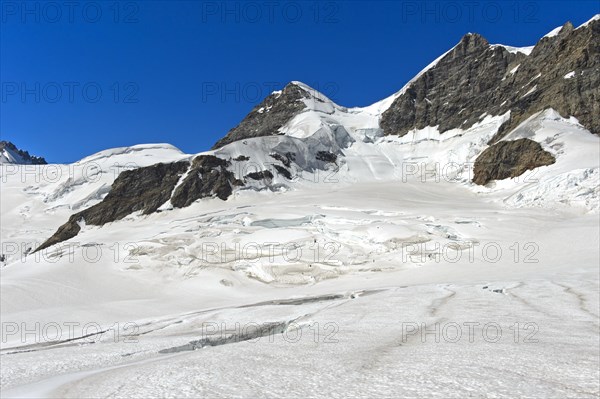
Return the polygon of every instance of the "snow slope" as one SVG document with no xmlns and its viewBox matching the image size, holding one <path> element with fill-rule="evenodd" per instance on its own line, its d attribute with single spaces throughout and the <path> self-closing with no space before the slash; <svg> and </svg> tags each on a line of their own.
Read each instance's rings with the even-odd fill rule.
<svg viewBox="0 0 600 399">
<path fill-rule="evenodd" d="M 28 153 L 23 153 L 18 150 L 12 143 L 8 142 L 0 141 L 0 164 L 30 164 L 35 163 L 36 156 L 28 158 Z"/>
<path fill-rule="evenodd" d="M 598 395 L 598 245 L 597 217 L 592 214 L 576 215 L 567 211 L 530 208 L 511 209 L 451 182 L 423 183 L 414 180 L 406 183 L 368 182 L 325 186 L 283 193 L 243 192 L 227 201 L 204 200 L 187 208 L 124 220 L 99 228 L 87 228 L 79 237 L 71 259 L 64 253 L 37 260 L 32 255 L 2 268 L 2 321 L 28 326 L 62 325 L 60 339 L 46 341 L 54 332 L 24 335 L 22 331 L 4 336 L 1 365 L 3 397 L 174 396 L 284 396 L 367 395 L 486 396 L 563 396 L 594 397 Z M 84 251 L 92 244 L 104 254 L 95 263 L 84 257 Z M 264 336 L 250 340 L 253 331 L 260 325 L 273 326 Z M 73 336 L 93 335 L 68 342 L 67 323 L 75 323 Z M 131 258 L 114 261 L 114 245 Z M 496 343 L 493 328 L 486 323 L 497 323 L 503 334 Z M 462 339 L 455 341 L 452 323 L 461 325 Z M 438 322 L 441 333 L 421 336 L 421 329 L 434 331 Z M 94 322 L 108 332 L 95 336 Z M 513 334 L 515 323 L 519 323 L 517 343 Z M 474 323 L 471 343 L 467 323 Z M 272 258 L 265 242 L 275 246 Z"/>
<path fill-rule="evenodd" d="M 514 397 L 596 397 L 600 394 L 599 291 L 600 232 L 599 228 L 600 142 L 573 118 L 565 119 L 549 108 L 531 117 L 501 140 L 532 139 L 556 157 L 555 164 L 482 187 L 471 183 L 473 163 L 509 115 L 483 115 L 473 127 L 440 133 L 436 126 L 409 132 L 404 137 L 384 136 L 378 126 L 379 117 L 410 84 L 387 99 L 364 108 L 344 108 L 300 82 L 294 83 L 311 93 L 305 109 L 280 129 L 281 135 L 240 140 L 208 153 L 233 161 L 230 168 L 239 179 L 254 171 L 273 170 L 273 152 L 296 154 L 290 181 L 274 172 L 273 181 L 248 184 L 225 201 L 207 198 L 177 210 L 167 203 L 154 215 L 133 214 L 104 226 L 84 226 L 75 238 L 32 255 L 29 250 L 49 237 L 72 213 L 100 202 L 121 170 L 194 158 L 165 143 L 106 150 L 69 165 L 3 165 L 1 169 L 1 216 L 0 307 L 2 322 L 0 381 L 1 397 L 337 397 L 341 396 Z M 325 163 L 314 158 L 320 150 L 337 155 L 335 162 Z"/>
<path fill-rule="evenodd" d="M 46 239 L 75 211 L 99 202 L 119 172 L 128 168 L 192 158 L 169 145 L 146 145 L 102 151 L 71 165 L 2 166 L 2 218 L 1 309 L 2 321 L 1 378 L 2 397 L 177 396 L 286 396 L 363 395 L 488 396 L 562 396 L 595 397 L 599 394 L 598 365 L 598 181 L 599 141 L 573 119 L 564 119 L 550 109 L 531 117 L 502 140 L 533 138 L 556 157 L 556 163 L 522 176 L 482 187 L 470 183 L 473 161 L 509 115 L 487 116 L 469 129 L 439 133 L 436 126 L 413 131 L 400 138 L 382 136 L 372 109 L 346 109 L 315 93 L 306 110 L 283 127 L 283 135 L 236 141 L 213 152 L 227 160 L 250 154 L 248 163 L 233 162 L 231 168 L 238 176 L 272 167 L 271 151 L 297 153 L 293 181 L 277 176 L 271 183 L 238 190 L 226 201 L 205 198 L 184 209 L 172 209 L 146 216 L 135 214 L 104 226 L 83 226 L 81 234 L 65 243 L 31 255 L 28 249 Z M 336 162 L 324 165 L 313 158 L 319 149 L 337 153 Z M 461 339 L 449 334 L 459 326 Z M 495 342 L 498 327 L 503 335 Z"/>
</svg>

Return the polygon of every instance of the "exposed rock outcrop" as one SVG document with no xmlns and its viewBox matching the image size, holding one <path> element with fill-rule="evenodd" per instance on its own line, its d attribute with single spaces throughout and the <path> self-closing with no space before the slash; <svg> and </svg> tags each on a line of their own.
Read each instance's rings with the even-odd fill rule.
<svg viewBox="0 0 600 399">
<path fill-rule="evenodd" d="M 574 29 L 571 23 L 565 24 L 557 35 L 542 38 L 528 55 L 497 45 L 490 45 L 481 35 L 469 34 L 463 37 L 459 44 L 440 60 L 437 64 L 414 81 L 403 94 L 396 98 L 388 110 L 383 113 L 380 124 L 385 134 L 402 135 L 413 129 L 419 129 L 429 126 L 437 126 L 441 133 L 454 128 L 469 128 L 485 114 L 499 116 L 511 110 L 510 119 L 490 142 L 496 142 L 507 134 L 528 117 L 539 111 L 550 108 L 557 110 L 564 117 L 575 116 L 591 133 L 600 134 L 600 20 L 594 20 L 585 27 Z"/>
<path fill-rule="evenodd" d="M 210 155 L 201 155 L 194 159 L 191 169 L 186 177 L 176 189 L 171 198 L 171 204 L 175 207 L 181 208 L 186 207 L 197 200 L 203 198 L 210 197 L 214 195 L 220 199 L 225 200 L 231 195 L 234 186 L 242 186 L 243 182 L 235 178 L 234 174 L 230 171 L 226 169 L 229 164 L 226 160 Z"/>
<path fill-rule="evenodd" d="M 6 141 L 0 141 L 0 163 L 10 163 L 21 164 L 40 165 L 47 164 L 46 160 L 42 157 L 30 155 L 27 151 L 22 150 L 16 147 L 12 142 Z"/>
<path fill-rule="evenodd" d="M 509 65 L 525 58 L 524 54 L 512 54 L 502 47 L 491 47 L 486 39 L 477 34 L 468 34 L 463 37 L 457 46 L 438 62 L 438 64 L 413 82 L 403 95 L 399 96 L 383 114 L 380 125 L 386 135 L 392 134 L 402 136 L 412 129 L 421 129 L 428 126 L 439 126 L 440 133 L 458 127 L 468 128 L 478 121 L 481 114 L 489 109 L 489 104 L 500 104 L 498 88 Z"/>
<path fill-rule="evenodd" d="M 315 158 L 318 160 L 328 163 L 332 163 L 336 162 L 337 158 L 337 155 L 331 152 L 327 151 L 318 151 L 316 154 Z"/>
<path fill-rule="evenodd" d="M 545 37 L 528 53 L 499 45 L 491 45 L 480 35 L 468 34 L 433 67 L 419 76 L 391 104 L 378 121 L 384 134 L 401 136 L 413 129 L 436 125 L 441 133 L 454 128 L 467 129 L 487 115 L 504 115 L 510 112 L 510 118 L 501 126 L 487 149 L 476 158 L 473 181 L 483 186 L 491 181 L 519 176 L 528 170 L 555 163 L 554 157 L 536 142 L 526 138 L 510 141 L 500 140 L 521 122 L 538 111 L 553 108 L 565 117 L 574 116 L 592 133 L 600 134 L 600 18 L 576 30 L 569 22 L 556 34 Z M 236 188 L 246 185 L 254 190 L 269 186 L 275 180 L 276 185 L 285 184 L 284 179 L 294 181 L 299 176 L 295 171 L 312 173 L 317 170 L 326 170 L 333 162 L 339 167 L 346 163 L 344 150 L 356 140 L 348 130 L 361 130 L 353 125 L 347 128 L 341 120 L 351 120 L 365 109 L 348 109 L 338 106 L 299 82 L 292 82 L 280 91 L 272 93 L 213 147 L 215 155 L 200 155 L 189 161 L 153 165 L 121 173 L 102 202 L 72 216 L 38 249 L 42 249 L 78 235 L 82 224 L 100 225 L 120 219 L 134 212 L 152 213 L 169 204 L 176 208 L 187 207 L 199 199 L 215 197 L 226 201 Z M 307 113 L 302 129 L 315 125 L 314 131 L 290 132 L 289 136 L 240 143 L 227 148 L 220 148 L 234 142 L 257 137 L 280 135 L 283 127 L 300 113 Z M 369 114 L 369 129 L 377 131 L 378 112 Z M 246 163 L 251 159 L 256 166 Z M 274 169 L 267 170 L 270 163 Z"/>
<path fill-rule="evenodd" d="M 144 214 L 150 214 L 154 212 L 171 197 L 171 193 L 183 173 L 189 168 L 187 160 L 173 163 L 161 163 L 146 167 L 123 171 L 115 180 L 110 191 L 101 202 L 91 207 L 72 215 L 67 222 L 58 229 L 56 233 L 43 243 L 37 250 L 38 251 L 76 236 L 80 230 L 80 223 L 100 226 L 118 220 L 136 211 L 140 211 Z"/>
<path fill-rule="evenodd" d="M 95 225 L 99 226 L 119 220 L 132 213 L 140 211 L 145 215 L 154 213 L 164 204 L 170 200 L 172 205 L 179 208 L 186 207 L 198 199 L 215 196 L 223 200 L 227 199 L 231 195 L 234 186 L 242 186 L 243 182 L 235 178 L 234 174 L 226 168 L 230 162 L 211 155 L 202 155 L 195 158 L 191 164 L 186 161 L 170 163 L 162 163 L 122 172 L 113 183 L 110 191 L 100 203 L 71 216 L 67 222 L 58 229 L 56 233 L 42 244 L 37 250 L 38 251 L 76 236 L 81 229 L 80 224 Z M 187 171 L 187 175 L 179 185 L 178 182 Z"/>
<path fill-rule="evenodd" d="M 542 148 L 540 144 L 532 140 L 525 138 L 512 141 L 500 141 L 494 144 L 483 151 L 475 161 L 473 182 L 480 185 L 484 185 L 493 180 L 498 180 L 520 176 L 527 171 L 542 166 L 546 166 L 555 163 L 555 159 L 553 155 Z"/>
<path fill-rule="evenodd" d="M 294 83 L 290 83 L 284 89 L 279 92 L 274 92 L 252 110 L 241 122 L 241 123 L 232 129 L 211 148 L 216 149 L 232 142 L 249 138 L 267 136 L 280 134 L 279 129 L 301 111 L 306 108 L 303 98 L 310 98 L 310 94 L 305 90 Z"/>
<path fill-rule="evenodd" d="M 262 170 L 264 171 L 257 172 L 253 172 L 246 175 L 245 178 L 255 180 L 270 180 L 274 177 L 271 171 L 267 170 Z"/>
<path fill-rule="evenodd" d="M 278 174 L 283 176 L 287 179 L 290 180 L 292 179 L 292 175 L 290 171 L 288 171 L 285 167 L 278 165 L 273 165 Z"/>
</svg>

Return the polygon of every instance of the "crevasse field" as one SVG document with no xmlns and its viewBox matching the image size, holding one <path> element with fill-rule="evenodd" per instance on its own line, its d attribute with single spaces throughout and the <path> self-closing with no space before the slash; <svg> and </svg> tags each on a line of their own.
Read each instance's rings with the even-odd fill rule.
<svg viewBox="0 0 600 399">
<path fill-rule="evenodd" d="M 599 138 L 584 130 L 573 118 L 566 120 L 550 109 L 533 116 L 503 140 L 531 137 L 556 157 L 556 163 L 483 188 L 470 183 L 471 163 L 507 116 L 485 116 L 469 130 L 454 130 L 440 135 L 434 127 L 412 132 L 401 138 L 381 137 L 374 126 L 387 100 L 366 108 L 343 109 L 324 98 L 313 102 L 282 130 L 286 135 L 235 142 L 217 151 L 224 158 L 251 153 L 260 170 L 266 166 L 268 148 L 292 146 L 300 153 L 323 143 L 344 147 L 344 158 L 332 170 L 298 171 L 293 183 L 275 178 L 269 189 L 244 189 L 225 201 L 207 198 L 181 210 L 164 203 L 162 212 L 146 216 L 135 214 L 101 227 L 84 225 L 78 237 L 42 252 L 30 253 L 74 213 L 100 201 L 121 169 L 191 158 L 170 145 L 143 145 L 104 151 L 69 165 L 2 165 L 1 226 L 2 249 L 1 290 L 2 345 L 0 357 L 2 397 L 340 397 L 344 396 L 513 397 L 597 397 L 599 393 Z"/>
</svg>

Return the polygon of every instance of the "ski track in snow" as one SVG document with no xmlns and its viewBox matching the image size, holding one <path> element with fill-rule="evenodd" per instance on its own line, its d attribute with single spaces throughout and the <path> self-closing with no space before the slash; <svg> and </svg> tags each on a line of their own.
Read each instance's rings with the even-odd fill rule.
<svg viewBox="0 0 600 399">
<path fill-rule="evenodd" d="M 547 110 L 532 116 L 502 140 L 531 138 L 556 157 L 556 164 L 534 170 L 529 176 L 494 182 L 485 187 L 475 186 L 467 175 L 444 179 L 433 167 L 450 161 L 466 165 L 473 161 L 509 115 L 487 116 L 470 129 L 440 133 L 433 126 L 398 137 L 382 137 L 377 118 L 399 93 L 370 107 L 345 109 L 320 96 L 306 100 L 307 109 L 282 128 L 283 135 L 232 143 L 212 153 L 227 159 L 247 154 L 258 170 L 268 169 L 273 149 L 294 152 L 304 175 L 289 180 L 276 175 L 270 186 L 240 190 L 226 201 L 203 199 L 184 209 L 171 209 L 169 201 L 154 215 L 133 214 L 102 227 L 86 226 L 70 243 L 79 243 L 72 254 L 63 248 L 42 259 L 28 250 L 48 237 L 75 211 L 99 203 L 116 177 L 113 167 L 134 160 L 137 167 L 192 158 L 171 146 L 159 144 L 107 150 L 70 165 L 57 165 L 64 175 L 56 181 L 27 182 L 17 173 L 2 176 L 1 239 L 16 244 L 1 264 L 1 321 L 27 326 L 77 322 L 73 335 L 41 340 L 39 335 L 4 334 L 0 353 L 1 397 L 290 397 L 395 396 L 462 397 L 468 396 L 599 397 L 599 330 L 599 140 L 574 121 Z M 313 158 L 317 150 L 336 151 L 339 157 L 334 169 L 326 169 Z M 434 331 L 450 326 L 462 325 L 462 338 L 454 342 Z M 501 339 L 495 343 L 483 338 L 489 323 L 502 327 Z M 80 172 L 87 161 L 99 167 L 94 181 L 83 179 Z M 82 248 L 99 248 L 103 256 L 91 263 Z M 97 323 L 103 334 L 86 334 L 83 325 Z M 490 246 L 501 249 L 497 258 L 482 250 Z M 464 323 L 475 323 L 473 342 Z M 264 252 L 268 243 L 275 243 L 277 252 Z M 406 176 L 406 163 L 416 167 Z M 282 253 L 280 248 L 294 248 L 294 253 Z M 129 321 L 137 330 L 122 329 Z M 232 166 L 238 178 L 244 173 Z M 261 324 L 265 329 L 247 330 Z"/>
</svg>

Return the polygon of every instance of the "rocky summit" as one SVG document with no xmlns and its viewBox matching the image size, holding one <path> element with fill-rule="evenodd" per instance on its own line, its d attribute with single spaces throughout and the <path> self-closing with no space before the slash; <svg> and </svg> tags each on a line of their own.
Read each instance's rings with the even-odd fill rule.
<svg viewBox="0 0 600 399">
<path fill-rule="evenodd" d="M 217 149 L 232 142 L 249 138 L 274 135 L 279 134 L 279 129 L 300 111 L 307 107 L 302 101 L 303 98 L 310 98 L 309 92 L 296 84 L 290 83 L 283 90 L 274 92 L 258 105 L 243 119 L 239 125 L 233 128 L 221 139 L 214 145 L 212 149 Z"/>
<path fill-rule="evenodd" d="M 47 164 L 46 160 L 42 157 L 30 155 L 27 151 L 22 150 L 16 147 L 16 145 L 9 141 L 0 141 L 0 164 L 21 164 L 40 165 Z"/>
<path fill-rule="evenodd" d="M 551 107 L 565 117 L 574 116 L 592 133 L 600 135 L 600 23 L 597 19 L 584 28 L 575 29 L 571 23 L 566 23 L 555 35 L 543 37 L 532 49 L 521 50 L 499 45 L 490 45 L 486 39 L 477 34 L 468 34 L 432 68 L 416 79 L 406 91 L 395 100 L 381 118 L 381 126 L 385 134 L 401 136 L 414 129 L 421 129 L 427 126 L 437 126 L 442 133 L 449 130 L 468 128 L 487 115 L 499 115 L 510 111 L 510 118 L 494 137 L 492 141 L 497 141 L 534 113 Z"/>
</svg>

